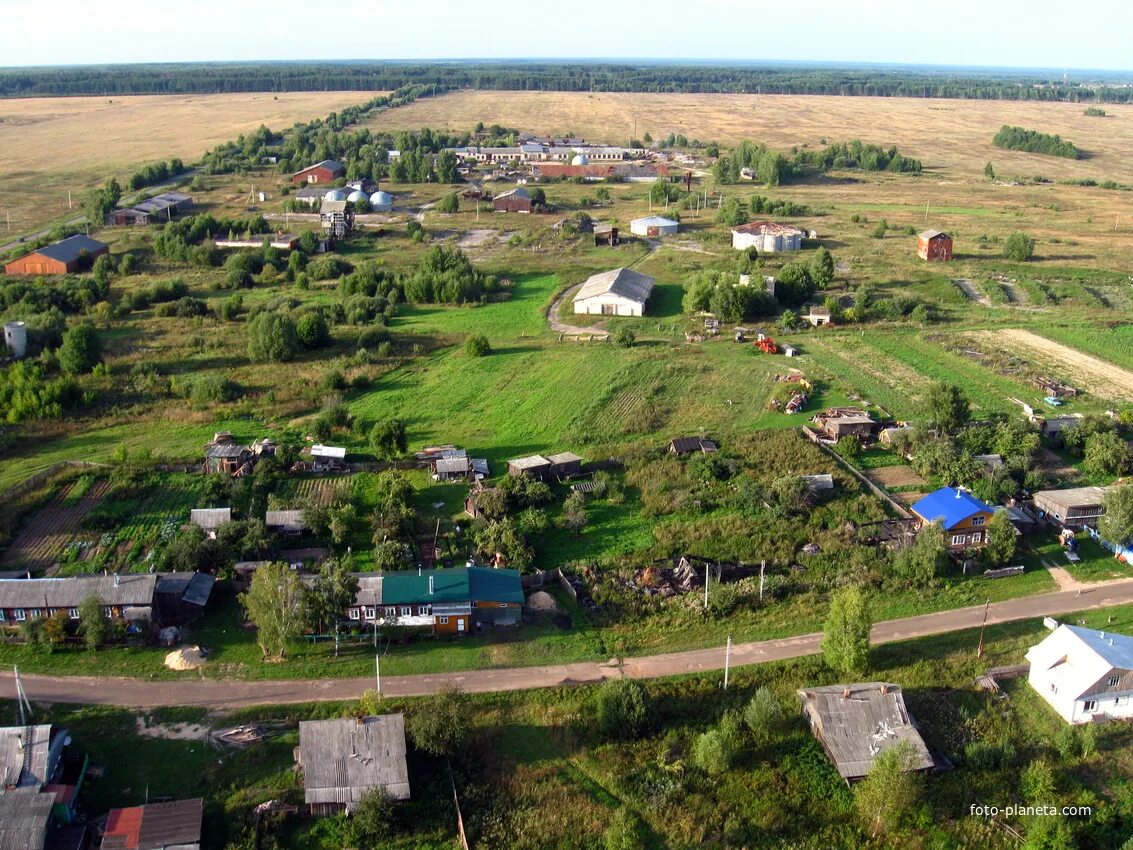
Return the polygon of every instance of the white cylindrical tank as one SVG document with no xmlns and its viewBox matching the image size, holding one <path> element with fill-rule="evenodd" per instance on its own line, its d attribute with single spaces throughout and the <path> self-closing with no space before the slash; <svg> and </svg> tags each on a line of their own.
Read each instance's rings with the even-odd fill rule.
<svg viewBox="0 0 1133 850">
<path fill-rule="evenodd" d="M 366 194 L 359 190 L 354 190 L 348 194 L 346 199 L 348 202 L 355 203 L 367 198 Z"/>
<path fill-rule="evenodd" d="M 341 189 L 332 189 L 325 194 L 324 199 L 330 201 L 342 201 L 347 200 L 347 193 Z"/>
<path fill-rule="evenodd" d="M 26 324 L 21 321 L 7 322 L 4 327 L 4 335 L 5 343 L 14 358 L 22 358 L 26 355 L 27 345 L 27 333 Z"/>
<path fill-rule="evenodd" d="M 393 198 L 389 193 L 382 191 L 377 191 L 370 196 L 370 200 L 371 208 L 376 211 L 391 211 Z"/>
<path fill-rule="evenodd" d="M 576 166 L 589 165 L 589 159 L 585 154 L 581 154 L 577 154 L 572 158 L 571 165 Z"/>
</svg>

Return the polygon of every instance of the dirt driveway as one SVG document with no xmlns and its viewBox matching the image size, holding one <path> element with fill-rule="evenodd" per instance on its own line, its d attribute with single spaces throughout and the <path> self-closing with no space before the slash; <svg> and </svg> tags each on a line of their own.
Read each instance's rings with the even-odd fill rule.
<svg viewBox="0 0 1133 850">
<path fill-rule="evenodd" d="M 1039 365 L 1050 369 L 1070 382 L 1104 398 L 1128 401 L 1133 401 L 1133 372 L 1029 331 L 1017 328 L 978 332 L 975 336 L 980 337 Z"/>
</svg>

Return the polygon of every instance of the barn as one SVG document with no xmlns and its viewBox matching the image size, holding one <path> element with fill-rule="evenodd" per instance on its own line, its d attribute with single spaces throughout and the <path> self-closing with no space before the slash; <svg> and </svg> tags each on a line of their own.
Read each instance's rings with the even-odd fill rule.
<svg viewBox="0 0 1133 850">
<path fill-rule="evenodd" d="M 596 314 L 610 316 L 642 316 L 647 301 L 654 287 L 655 279 L 625 267 L 591 276 L 584 282 L 573 300 L 575 314 Z"/>
<path fill-rule="evenodd" d="M 493 205 L 495 212 L 530 213 L 534 210 L 529 194 L 525 188 L 519 187 L 493 197 Z"/>
<path fill-rule="evenodd" d="M 326 184 L 345 176 L 346 171 L 344 166 L 339 162 L 327 159 L 310 166 L 292 175 L 292 183 L 319 183 Z"/>
<path fill-rule="evenodd" d="M 659 216 L 649 216 L 631 221 L 630 226 L 631 233 L 638 236 L 654 237 L 677 234 L 680 222 Z"/>
<path fill-rule="evenodd" d="M 790 225 L 767 221 L 761 221 L 744 224 L 731 229 L 733 249 L 742 250 L 754 247 L 761 253 L 780 253 L 800 250 L 803 231 Z"/>
<path fill-rule="evenodd" d="M 109 246 L 87 236 L 79 234 L 44 247 L 23 256 L 5 265 L 4 270 L 6 275 L 60 275 L 86 270 L 96 258 L 109 253 Z"/>
<path fill-rule="evenodd" d="M 920 258 L 927 261 L 948 261 L 952 260 L 953 240 L 949 235 L 941 231 L 930 229 L 918 234 L 918 242 L 917 253 Z"/>
</svg>

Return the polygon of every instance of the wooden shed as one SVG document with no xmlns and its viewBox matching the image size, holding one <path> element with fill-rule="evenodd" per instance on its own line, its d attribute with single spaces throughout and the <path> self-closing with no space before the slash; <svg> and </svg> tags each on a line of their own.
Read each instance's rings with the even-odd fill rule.
<svg viewBox="0 0 1133 850">
<path fill-rule="evenodd" d="M 109 253 L 109 246 L 87 236 L 79 234 L 44 247 L 23 256 L 5 265 L 4 270 L 6 275 L 58 275 L 84 271 L 90 268 L 96 258 Z"/>
<path fill-rule="evenodd" d="M 952 260 L 953 240 L 949 235 L 941 231 L 929 229 L 919 234 L 918 239 L 917 253 L 920 258 L 927 261 L 948 261 Z"/>
<path fill-rule="evenodd" d="M 523 213 L 532 213 L 533 205 L 529 194 L 525 188 L 519 187 L 493 197 L 493 209 L 498 212 Z"/>
<path fill-rule="evenodd" d="M 514 476 L 526 474 L 538 480 L 544 480 L 550 475 L 552 464 L 548 458 L 539 455 L 535 455 L 507 461 L 508 474 Z"/>
<path fill-rule="evenodd" d="M 327 184 L 332 183 L 337 179 L 345 176 L 346 170 L 342 164 L 336 161 L 327 159 L 310 166 L 292 175 L 292 183 L 314 183 Z"/>
<path fill-rule="evenodd" d="M 549 475 L 556 478 L 569 478 L 581 473 L 582 458 L 571 452 L 564 452 L 547 456 L 551 465 Z"/>
</svg>

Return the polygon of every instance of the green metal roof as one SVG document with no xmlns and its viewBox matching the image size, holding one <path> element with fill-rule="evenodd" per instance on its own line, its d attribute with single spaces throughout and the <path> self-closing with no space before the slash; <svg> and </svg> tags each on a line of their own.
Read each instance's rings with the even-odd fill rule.
<svg viewBox="0 0 1133 850">
<path fill-rule="evenodd" d="M 452 602 L 485 601 L 523 604 L 524 598 L 518 570 L 471 568 L 396 571 L 383 574 L 381 601 L 385 605 Z M 430 579 L 432 579 L 432 593 L 430 593 Z"/>
</svg>

